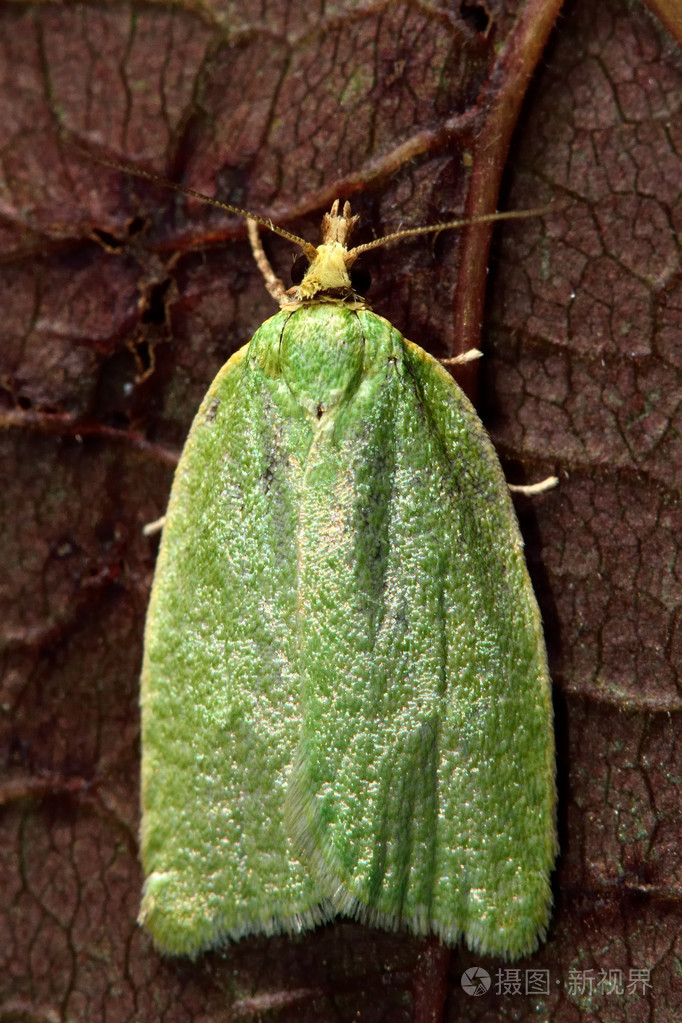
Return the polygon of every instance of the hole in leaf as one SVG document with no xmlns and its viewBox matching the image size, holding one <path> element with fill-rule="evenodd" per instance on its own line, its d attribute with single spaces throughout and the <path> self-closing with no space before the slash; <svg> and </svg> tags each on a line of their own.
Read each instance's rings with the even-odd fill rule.
<svg viewBox="0 0 682 1023">
<path fill-rule="evenodd" d="M 142 314 L 142 322 L 152 324 L 161 325 L 165 323 L 166 319 L 166 313 L 165 298 L 170 285 L 170 279 L 166 279 L 150 288 L 146 298 L 144 310 Z"/>
<path fill-rule="evenodd" d="M 462 0 L 460 7 L 460 13 L 464 21 L 475 31 L 481 35 L 487 36 L 492 24 L 492 18 L 485 4 L 476 0 Z"/>
</svg>

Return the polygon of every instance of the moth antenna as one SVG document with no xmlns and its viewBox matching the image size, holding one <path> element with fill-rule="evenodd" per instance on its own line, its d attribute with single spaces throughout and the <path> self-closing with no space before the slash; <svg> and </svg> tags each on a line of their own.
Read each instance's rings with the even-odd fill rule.
<svg viewBox="0 0 682 1023">
<path fill-rule="evenodd" d="M 155 173 L 121 161 L 115 160 L 90 152 L 69 140 L 65 140 L 68 146 L 81 154 L 103 165 L 127 174 L 151 181 L 167 189 L 242 217 L 249 221 L 254 222 L 297 245 L 309 259 L 313 259 L 316 253 L 315 247 L 304 239 L 274 224 L 269 218 L 265 218 L 244 209 L 208 196 L 189 187 L 173 181 Z"/>
<path fill-rule="evenodd" d="M 475 224 L 493 222 L 501 220 L 521 219 L 542 216 L 557 208 L 555 204 L 549 204 L 543 207 L 505 212 L 499 212 L 421 227 L 405 229 L 360 245 L 350 250 L 349 255 L 356 256 L 368 251 L 405 238 L 420 235 L 459 228 Z"/>
</svg>

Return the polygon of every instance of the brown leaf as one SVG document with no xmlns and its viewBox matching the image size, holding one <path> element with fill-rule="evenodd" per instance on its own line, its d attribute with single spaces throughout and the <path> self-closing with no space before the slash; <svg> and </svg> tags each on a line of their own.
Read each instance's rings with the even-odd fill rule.
<svg viewBox="0 0 682 1023">
<path fill-rule="evenodd" d="M 680 869 L 679 667 L 682 653 L 680 355 L 680 60 L 669 39 L 649 14 L 620 0 L 574 0 L 545 45 L 556 11 L 546 0 L 319 4 L 102 6 L 5 5 L 0 12 L 1 139 L 0 276 L 4 310 L 0 354 L 3 491 L 1 564 L 4 784 L 0 990 L 9 1012 L 48 1019 L 163 1020 L 261 1018 L 284 1021 L 438 1019 L 440 997 L 430 953 L 417 941 L 343 922 L 297 939 L 249 939 L 193 963 L 159 958 L 135 923 L 141 880 L 137 859 L 138 683 L 143 620 L 157 547 L 141 530 L 164 510 L 174 461 L 200 399 L 221 363 L 275 310 L 258 277 L 239 220 L 105 167 L 64 145 L 64 134 L 96 153 L 136 163 L 265 215 L 315 242 L 323 209 L 339 194 L 361 214 L 358 242 L 397 228 L 483 212 L 499 207 L 523 208 L 558 199 L 554 214 L 498 227 L 486 293 L 487 228 L 411 241 L 374 254 L 372 305 L 409 337 L 440 357 L 468 349 L 484 331 L 479 403 L 512 480 L 531 482 L 558 469 L 560 489 L 518 505 L 531 569 L 544 619 L 556 696 L 561 853 L 556 878 L 556 908 L 547 944 L 519 966 L 519 994 L 505 965 L 462 950 L 451 958 L 447 1009 L 452 1019 L 673 1020 L 682 1016 L 677 978 Z M 491 972 L 494 988 L 477 1000 L 462 993 L 461 971 L 479 963 Z M 549 995 L 524 994 L 529 967 L 550 970 Z M 290 261 L 289 246 L 274 237 L 265 242 L 283 275 Z M 622 971 L 623 993 L 598 983 L 601 971 Z M 650 970 L 650 988 L 628 988 L 632 970 Z M 659 1 L 662 19 L 675 32 L 675 3 Z M 526 97 L 508 161 L 506 148 Z"/>
</svg>

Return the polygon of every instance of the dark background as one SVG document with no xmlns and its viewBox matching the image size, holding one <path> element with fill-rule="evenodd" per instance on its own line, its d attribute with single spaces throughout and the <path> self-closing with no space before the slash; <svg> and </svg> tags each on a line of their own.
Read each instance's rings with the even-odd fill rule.
<svg viewBox="0 0 682 1023">
<path fill-rule="evenodd" d="M 422 947 L 419 941 L 342 922 L 296 939 L 250 939 L 193 963 L 160 958 L 135 922 L 142 877 L 137 860 L 139 725 L 137 701 L 143 622 L 158 540 L 143 538 L 142 525 L 163 513 L 175 461 L 198 403 L 219 367 L 275 309 L 252 262 L 243 222 L 103 166 L 67 145 L 63 136 L 104 156 L 129 160 L 256 211 L 316 242 L 322 211 L 340 194 L 362 215 L 357 242 L 397 229 L 495 208 L 516 209 L 556 201 L 551 215 L 497 227 L 488 271 L 485 229 L 418 239 L 373 254 L 372 305 L 411 339 L 441 357 L 481 344 L 486 358 L 466 378 L 512 482 L 533 482 L 556 470 L 560 488 L 517 505 L 546 631 L 557 719 L 560 859 L 554 880 L 556 905 L 547 944 L 513 969 L 550 969 L 550 995 L 464 995 L 458 981 L 464 968 L 480 963 L 493 973 L 503 964 L 456 949 L 447 965 L 446 1020 L 671 1021 L 680 1019 L 680 671 L 682 644 L 681 371 L 681 63 L 674 43 L 649 9 L 623 0 L 576 0 L 559 10 L 547 0 L 409 3 L 207 3 L 172 4 L 5 4 L 0 11 L 0 569 L 1 673 L 0 1020 L 214 1021 L 251 1018 L 285 1021 L 410 1021 Z M 598 991 L 599 973 L 649 969 L 648 993 Z M 291 262 L 287 244 L 273 237 L 265 243 L 282 274 Z M 571 970 L 592 971 L 594 990 L 571 988 Z M 679 1 L 660 6 L 671 30 L 682 23 Z"/>
</svg>

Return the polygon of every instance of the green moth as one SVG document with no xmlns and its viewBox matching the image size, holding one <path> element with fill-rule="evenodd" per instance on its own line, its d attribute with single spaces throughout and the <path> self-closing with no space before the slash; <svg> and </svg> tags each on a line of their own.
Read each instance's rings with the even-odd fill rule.
<svg viewBox="0 0 682 1023">
<path fill-rule="evenodd" d="M 398 236 L 350 249 L 347 243 L 356 218 L 336 203 L 323 221 L 323 242 L 317 248 L 280 230 L 301 245 L 308 266 L 301 283 L 282 297 L 282 308 L 222 367 L 197 413 L 174 478 L 147 618 L 142 683 L 142 858 L 146 879 L 140 917 L 162 951 L 193 956 L 219 943 L 253 933 L 302 932 L 341 913 L 384 928 L 400 928 L 510 959 L 531 952 L 545 933 L 551 907 L 549 876 L 556 856 L 554 750 L 550 688 L 540 617 L 523 556 L 522 542 L 505 479 L 491 443 L 469 401 L 441 365 L 368 308 L 351 282 L 351 267 L 360 252 Z"/>
</svg>

